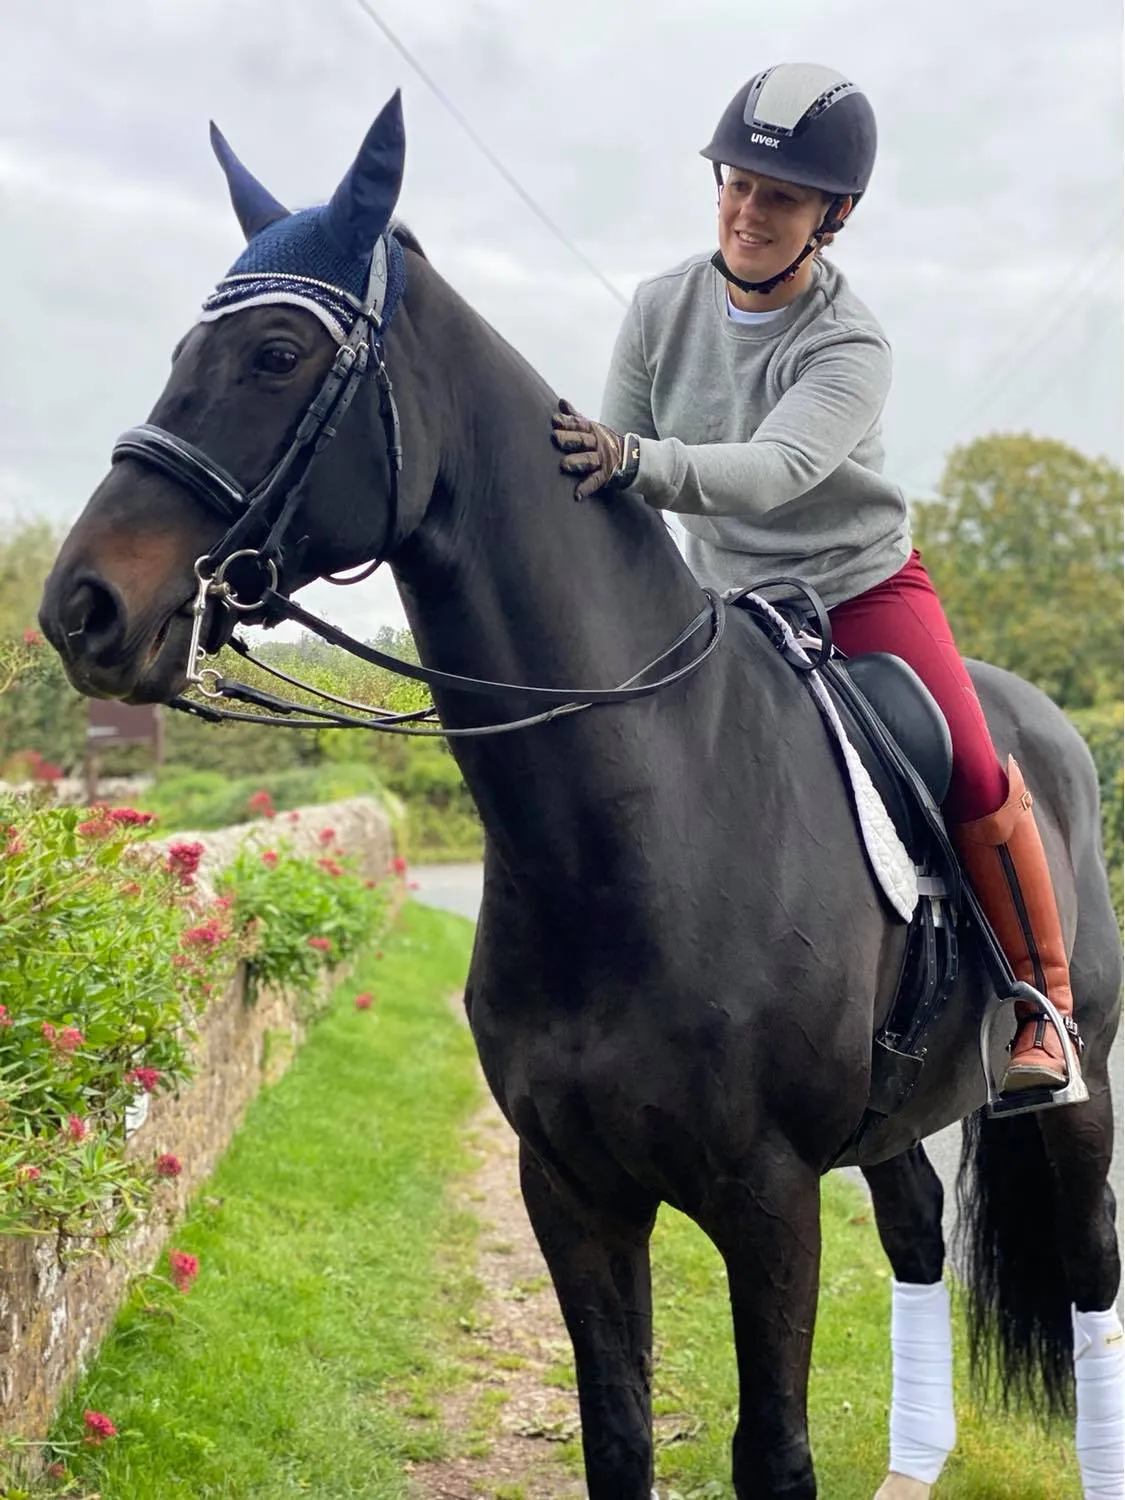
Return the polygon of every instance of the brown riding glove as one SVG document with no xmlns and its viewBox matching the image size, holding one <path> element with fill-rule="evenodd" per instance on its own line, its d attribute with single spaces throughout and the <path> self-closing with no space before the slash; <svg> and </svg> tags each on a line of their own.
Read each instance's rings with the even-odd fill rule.
<svg viewBox="0 0 1125 1500">
<path fill-rule="evenodd" d="M 621 435 L 609 427 L 578 414 L 566 400 L 560 400 L 558 410 L 552 417 L 552 441 L 566 456 L 560 461 L 560 471 L 571 476 L 582 476 L 575 488 L 575 500 L 582 501 L 597 493 L 609 495 L 628 487 L 636 477 L 640 459 L 639 441 L 634 434 Z"/>
</svg>

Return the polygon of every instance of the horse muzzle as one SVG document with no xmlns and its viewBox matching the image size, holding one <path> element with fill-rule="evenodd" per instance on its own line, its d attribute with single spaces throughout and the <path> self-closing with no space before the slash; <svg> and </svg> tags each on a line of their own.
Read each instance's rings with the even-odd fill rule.
<svg viewBox="0 0 1125 1500">
<path fill-rule="evenodd" d="M 87 571 L 73 574 L 56 570 L 48 579 L 39 613 L 40 629 L 61 657 L 69 681 L 85 696 L 143 702 L 164 701 L 180 692 L 185 685 L 191 620 L 182 597 L 169 608 L 155 603 L 142 612 L 132 614 L 120 590 L 111 581 Z"/>
</svg>

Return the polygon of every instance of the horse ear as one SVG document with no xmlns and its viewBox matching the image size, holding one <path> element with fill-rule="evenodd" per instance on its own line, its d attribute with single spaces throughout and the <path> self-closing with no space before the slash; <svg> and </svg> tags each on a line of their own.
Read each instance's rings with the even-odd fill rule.
<svg viewBox="0 0 1125 1500">
<path fill-rule="evenodd" d="M 405 139 L 400 90 L 396 90 L 369 130 L 353 164 L 348 170 L 325 210 L 325 227 L 343 250 L 354 260 L 366 261 L 376 239 L 387 229 L 400 192 L 404 169 Z"/>
<path fill-rule="evenodd" d="M 269 193 L 237 158 L 213 120 L 210 124 L 210 136 L 213 149 L 227 179 L 232 203 L 241 226 L 248 241 L 270 224 L 289 216 L 289 211 Z"/>
</svg>

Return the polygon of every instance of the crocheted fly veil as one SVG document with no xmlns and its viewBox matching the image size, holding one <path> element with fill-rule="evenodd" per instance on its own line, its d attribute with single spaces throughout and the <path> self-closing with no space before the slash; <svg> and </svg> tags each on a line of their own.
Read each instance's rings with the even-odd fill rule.
<svg viewBox="0 0 1125 1500">
<path fill-rule="evenodd" d="M 236 156 L 215 124 L 211 124 L 211 143 L 226 176 L 234 209 L 249 243 L 202 306 L 201 321 L 211 320 L 251 306 L 280 303 L 302 307 L 318 318 L 338 343 L 344 342 L 363 304 L 375 242 L 387 232 L 402 183 L 405 143 L 400 92 L 396 90 L 369 130 L 354 160 L 328 204 L 291 213 L 255 179 Z M 405 286 L 405 258 L 396 238 L 388 235 L 388 285 L 382 320 L 388 322 Z"/>
</svg>

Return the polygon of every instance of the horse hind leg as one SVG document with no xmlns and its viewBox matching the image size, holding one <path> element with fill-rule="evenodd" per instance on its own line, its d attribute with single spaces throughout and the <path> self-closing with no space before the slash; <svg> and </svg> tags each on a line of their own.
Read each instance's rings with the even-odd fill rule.
<svg viewBox="0 0 1125 1500">
<path fill-rule="evenodd" d="M 1112 1194 L 1107 1182 L 1112 1140 L 1112 1110 L 1104 1059 L 1088 1066 L 1089 1100 L 1075 1107 L 999 1120 L 975 1118 L 966 1123 L 966 1141 L 977 1170 L 969 1177 L 963 1161 L 959 1193 L 968 1260 L 970 1350 L 974 1364 L 1003 1395 L 1040 1412 L 1062 1415 L 1073 1411 L 1077 1386 L 1076 1448 L 1087 1500 L 1117 1500 L 1125 1486 L 1125 1362 L 1121 1325 L 1113 1303 L 1121 1276 Z"/>
<path fill-rule="evenodd" d="M 889 1471 L 874 1500 L 927 1500 L 956 1438 L 952 1375 L 952 1334 L 948 1291 L 942 1280 L 945 1252 L 942 1228 L 943 1192 L 941 1181 L 920 1144 L 882 1163 L 862 1170 L 870 1190 L 880 1240 L 892 1266 L 892 1388 Z"/>
<path fill-rule="evenodd" d="M 520 1155 L 521 1188 L 530 1220 L 550 1272 L 574 1349 L 588 1500 L 651 1500 L 653 1474 L 652 1416 L 651 1412 L 652 1322 L 649 1241 L 656 1211 L 655 1202 L 629 1217 L 614 1217 L 580 1201 L 521 1140 Z"/>
<path fill-rule="evenodd" d="M 1121 1496 L 1125 1490 L 1125 1347 L 1121 1320 L 1114 1302 L 1120 1283 L 1120 1258 L 1115 1219 L 1115 1198 L 1108 1181 L 1114 1116 L 1107 1078 L 1089 1075 L 1090 1101 L 1076 1108 L 1050 1112 L 1038 1121 L 1051 1170 L 1052 1184 L 1059 1210 L 1056 1221 L 1056 1237 L 1072 1304 L 1077 1456 L 1087 1500 Z"/>
<path fill-rule="evenodd" d="M 1114 1193 L 1111 1186 L 1114 1116 L 1109 1080 L 1112 1043 L 1120 1022 L 1122 959 L 1119 928 L 1095 840 L 1078 872 L 1078 924 L 1070 962 L 1076 1019 L 1088 1043 L 1082 1064 L 1090 1095 L 1088 1103 L 1035 1116 L 1050 1167 L 1050 1185 L 1056 1205 L 1055 1236 L 1071 1302 L 1077 1453 L 1086 1500 L 1117 1500 L 1125 1491 L 1125 1342 L 1115 1299 L 1119 1295 L 1121 1266 Z"/>
</svg>

